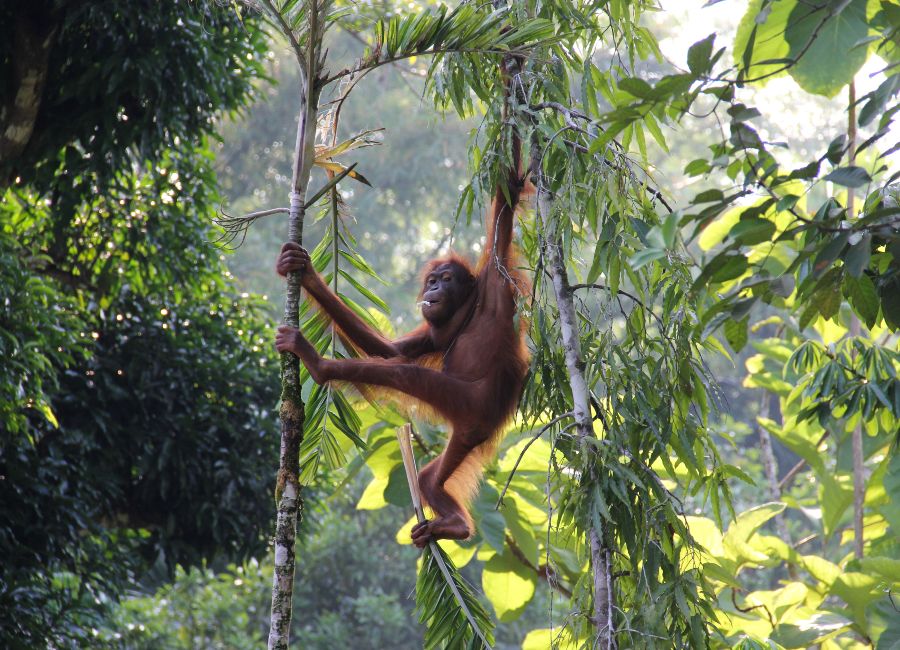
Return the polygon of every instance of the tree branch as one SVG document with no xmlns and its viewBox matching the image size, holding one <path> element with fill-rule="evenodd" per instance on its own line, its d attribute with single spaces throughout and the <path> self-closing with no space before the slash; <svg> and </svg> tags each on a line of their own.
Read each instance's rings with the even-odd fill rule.
<svg viewBox="0 0 900 650">
<path fill-rule="evenodd" d="M 562 595 L 568 598 L 572 597 L 572 591 L 558 582 L 558 575 L 554 569 L 548 565 L 544 565 L 536 566 L 527 558 L 522 550 L 511 536 L 508 533 L 505 537 L 505 542 L 516 559 L 533 571 L 553 589 Z"/>
</svg>

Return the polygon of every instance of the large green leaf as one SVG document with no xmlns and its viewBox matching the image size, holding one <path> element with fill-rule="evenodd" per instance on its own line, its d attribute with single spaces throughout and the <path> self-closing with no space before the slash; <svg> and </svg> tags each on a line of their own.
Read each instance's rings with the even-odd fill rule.
<svg viewBox="0 0 900 650">
<path fill-rule="evenodd" d="M 829 613 L 813 613 L 807 618 L 789 623 L 779 624 L 773 632 L 771 638 L 785 648 L 807 648 L 812 646 L 850 624 L 849 620 L 837 614 Z"/>
<path fill-rule="evenodd" d="M 735 37 L 734 50 L 734 60 L 736 65 L 744 71 L 746 77 L 753 79 L 766 76 L 762 83 L 772 78 L 786 74 L 786 60 L 789 54 L 789 46 L 784 37 L 789 15 L 797 5 L 796 0 L 783 0 L 779 2 L 767 2 L 766 13 L 759 13 L 763 6 L 763 0 L 753 0 L 749 4 L 746 12 L 741 20 Z"/>
<path fill-rule="evenodd" d="M 784 37 L 789 47 L 789 56 L 798 60 L 789 72 L 794 80 L 807 92 L 832 97 L 850 82 L 865 62 L 867 55 L 866 45 L 857 46 L 867 35 L 866 0 L 853 0 L 836 15 L 829 17 L 825 8 L 819 9 L 816 3 L 797 3 L 790 14 Z M 834 6 L 836 2 L 828 2 L 825 6 Z"/>
<path fill-rule="evenodd" d="M 533 596 L 535 591 L 536 577 L 533 571 L 508 552 L 501 555 L 496 555 L 487 562 L 482 573 L 482 584 L 484 591 L 494 608 L 499 619 L 504 622 L 513 620 L 519 616 Z"/>
<path fill-rule="evenodd" d="M 731 523 L 723 539 L 724 549 L 727 557 L 739 562 L 762 562 L 769 558 L 757 551 L 747 544 L 752 535 L 764 524 L 784 510 L 785 504 L 773 502 L 757 506 L 739 514 L 735 521 Z"/>
<path fill-rule="evenodd" d="M 537 566 L 539 562 L 539 546 L 532 527 L 519 513 L 516 504 L 516 500 L 508 499 L 504 503 L 501 509 L 507 528 L 515 544 L 533 566 Z"/>
<path fill-rule="evenodd" d="M 862 626 L 866 625 L 865 609 L 871 603 L 879 598 L 882 594 L 883 581 L 880 577 L 856 572 L 844 572 L 832 585 L 831 593 L 838 596 L 846 602 L 855 621 Z"/>
<path fill-rule="evenodd" d="M 839 526 L 846 511 L 852 504 L 853 500 L 852 485 L 848 476 L 831 476 L 826 473 L 817 477 L 821 485 L 820 500 L 822 508 L 824 534 L 827 539 Z"/>
</svg>

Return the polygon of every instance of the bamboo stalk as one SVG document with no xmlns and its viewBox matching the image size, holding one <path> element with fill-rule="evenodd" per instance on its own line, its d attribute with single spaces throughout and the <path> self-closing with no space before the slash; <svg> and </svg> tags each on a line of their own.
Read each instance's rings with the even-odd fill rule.
<svg viewBox="0 0 900 650">
<path fill-rule="evenodd" d="M 418 473 L 412 448 L 412 427 L 408 423 L 396 430 L 406 475 L 413 505 L 418 522 L 421 523 L 425 521 L 421 495 L 418 480 Z M 482 642 L 487 650 L 492 650 L 491 646 L 485 638 L 465 602 L 437 546 L 437 542 L 429 541 L 429 547 L 433 557 L 436 561 L 446 582 L 467 619 L 474 632 Z"/>
<path fill-rule="evenodd" d="M 397 435 L 400 446 L 400 450 L 409 487 L 412 502 L 418 523 L 425 522 L 424 512 L 422 506 L 421 494 L 418 482 L 418 473 L 411 443 L 412 433 L 412 429 L 411 425 L 407 423 L 397 430 Z"/>
</svg>

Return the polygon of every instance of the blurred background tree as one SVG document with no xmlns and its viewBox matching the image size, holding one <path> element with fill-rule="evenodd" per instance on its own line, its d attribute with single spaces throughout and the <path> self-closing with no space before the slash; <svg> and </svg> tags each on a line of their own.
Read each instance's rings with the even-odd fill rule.
<svg viewBox="0 0 900 650">
<path fill-rule="evenodd" d="M 261 553 L 265 549 L 275 453 L 270 337 L 260 301 L 237 291 L 211 239 L 210 220 L 219 201 L 207 139 L 214 134 L 214 116 L 248 106 L 263 75 L 264 36 L 254 21 L 213 3 L 171 4 L 46 1 L 0 7 L 0 95 L 9 102 L 0 113 L 4 141 L 0 150 L 0 239 L 3 279 L 0 306 L 2 374 L 0 437 L 0 646 L 16 648 L 89 646 L 108 604 L 126 589 L 166 580 L 178 565 L 190 566 L 206 559 L 213 567 Z"/>
</svg>

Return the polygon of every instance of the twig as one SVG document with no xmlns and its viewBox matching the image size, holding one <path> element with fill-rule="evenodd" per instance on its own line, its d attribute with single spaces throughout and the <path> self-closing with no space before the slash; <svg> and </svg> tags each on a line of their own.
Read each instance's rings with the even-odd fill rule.
<svg viewBox="0 0 900 650">
<path fill-rule="evenodd" d="M 781 492 L 787 487 L 806 464 L 806 460 L 801 459 L 798 463 L 791 468 L 778 484 L 778 490 Z M 818 449 L 818 448 L 829 434 L 826 430 L 816 443 L 815 448 Z"/>
<path fill-rule="evenodd" d="M 635 296 L 626 291 L 619 289 L 617 295 L 625 296 L 633 301 L 640 306 L 643 310 L 651 315 L 656 321 L 659 327 L 661 337 L 668 343 L 672 350 L 674 355 L 677 357 L 676 347 L 674 341 L 667 335 L 664 323 L 660 317 L 642 301 Z M 597 283 L 581 283 L 570 286 L 573 293 L 578 289 L 585 289 L 585 288 L 611 291 L 611 289 L 605 285 Z M 627 318 L 627 315 L 621 303 L 621 300 L 618 300 L 620 310 Z"/>
<path fill-rule="evenodd" d="M 504 487 L 495 506 L 495 510 L 499 510 L 512 479 L 525 454 L 533 443 L 543 435 L 548 429 L 561 420 L 565 418 L 574 416 L 574 412 L 570 411 L 555 417 L 537 432 L 525 446 L 519 455 L 511 471 Z"/>
<path fill-rule="evenodd" d="M 557 574 L 553 567 L 547 564 L 538 566 L 534 564 L 527 558 L 522 550 L 510 535 L 506 533 L 505 541 L 511 552 L 519 561 L 537 574 L 541 578 L 546 581 L 549 586 L 567 598 L 571 598 L 572 594 L 571 590 L 559 583 Z"/>
<path fill-rule="evenodd" d="M 602 131 L 604 130 L 599 120 L 591 118 L 582 112 L 565 106 L 558 102 L 547 101 L 527 106 L 532 111 L 551 109 L 561 113 L 564 117 L 567 127 L 589 138 L 594 138 L 593 134 L 575 124 L 573 118 L 581 120 Z M 644 167 L 639 167 L 646 178 L 646 182 L 641 182 L 631 168 L 631 164 L 637 164 L 627 158 L 627 154 L 617 140 L 613 139 L 609 142 L 620 151 L 619 157 L 627 161 L 617 166 L 610 162 L 600 158 L 600 162 L 613 169 L 626 169 L 633 181 L 641 183 L 651 195 L 663 205 L 669 213 L 673 213 L 673 208 L 665 199 L 661 191 L 651 185 L 649 172 Z M 566 144 L 573 147 L 580 153 L 589 153 L 589 148 L 571 140 L 564 140 Z"/>
<path fill-rule="evenodd" d="M 617 293 L 630 299 L 639 305 L 653 317 L 663 330 L 665 326 L 661 318 L 650 309 L 638 298 L 626 291 L 619 289 Z M 611 290 L 608 286 L 597 283 L 580 283 L 571 285 L 571 290 L 573 291 L 580 289 L 590 288 L 609 291 Z"/>
<path fill-rule="evenodd" d="M 422 51 L 408 52 L 369 62 L 360 62 L 361 65 L 351 68 L 346 68 L 323 79 L 320 85 L 325 86 L 343 77 L 363 71 L 369 71 L 387 65 L 393 64 L 406 59 L 423 56 L 450 54 L 464 54 L 475 55 L 479 54 L 492 55 L 504 55 L 520 51 L 514 48 L 509 50 L 488 48 L 483 49 L 453 48 L 438 48 Z"/>
<path fill-rule="evenodd" d="M 215 224 L 223 228 L 225 232 L 218 238 L 211 243 L 215 244 L 220 244 L 224 247 L 229 247 L 240 234 L 242 239 L 235 248 L 239 248 L 245 240 L 249 226 L 256 220 L 260 218 L 276 214 L 289 214 L 289 208 L 273 208 L 275 209 L 264 210 L 251 213 L 238 217 L 227 214 L 223 209 L 221 212 L 222 216 L 213 220 Z"/>
<path fill-rule="evenodd" d="M 430 456 L 434 456 L 434 452 L 410 423 L 410 433 L 413 438 L 416 442 L 422 451 Z"/>
<path fill-rule="evenodd" d="M 756 609 L 763 609 L 766 613 L 768 619 L 773 628 L 774 628 L 776 624 L 769 609 L 763 604 L 755 605 L 747 607 L 742 607 L 738 605 L 736 597 L 736 592 L 733 587 L 731 590 L 731 599 L 734 607 L 739 611 L 743 613 L 748 613 Z"/>
</svg>

